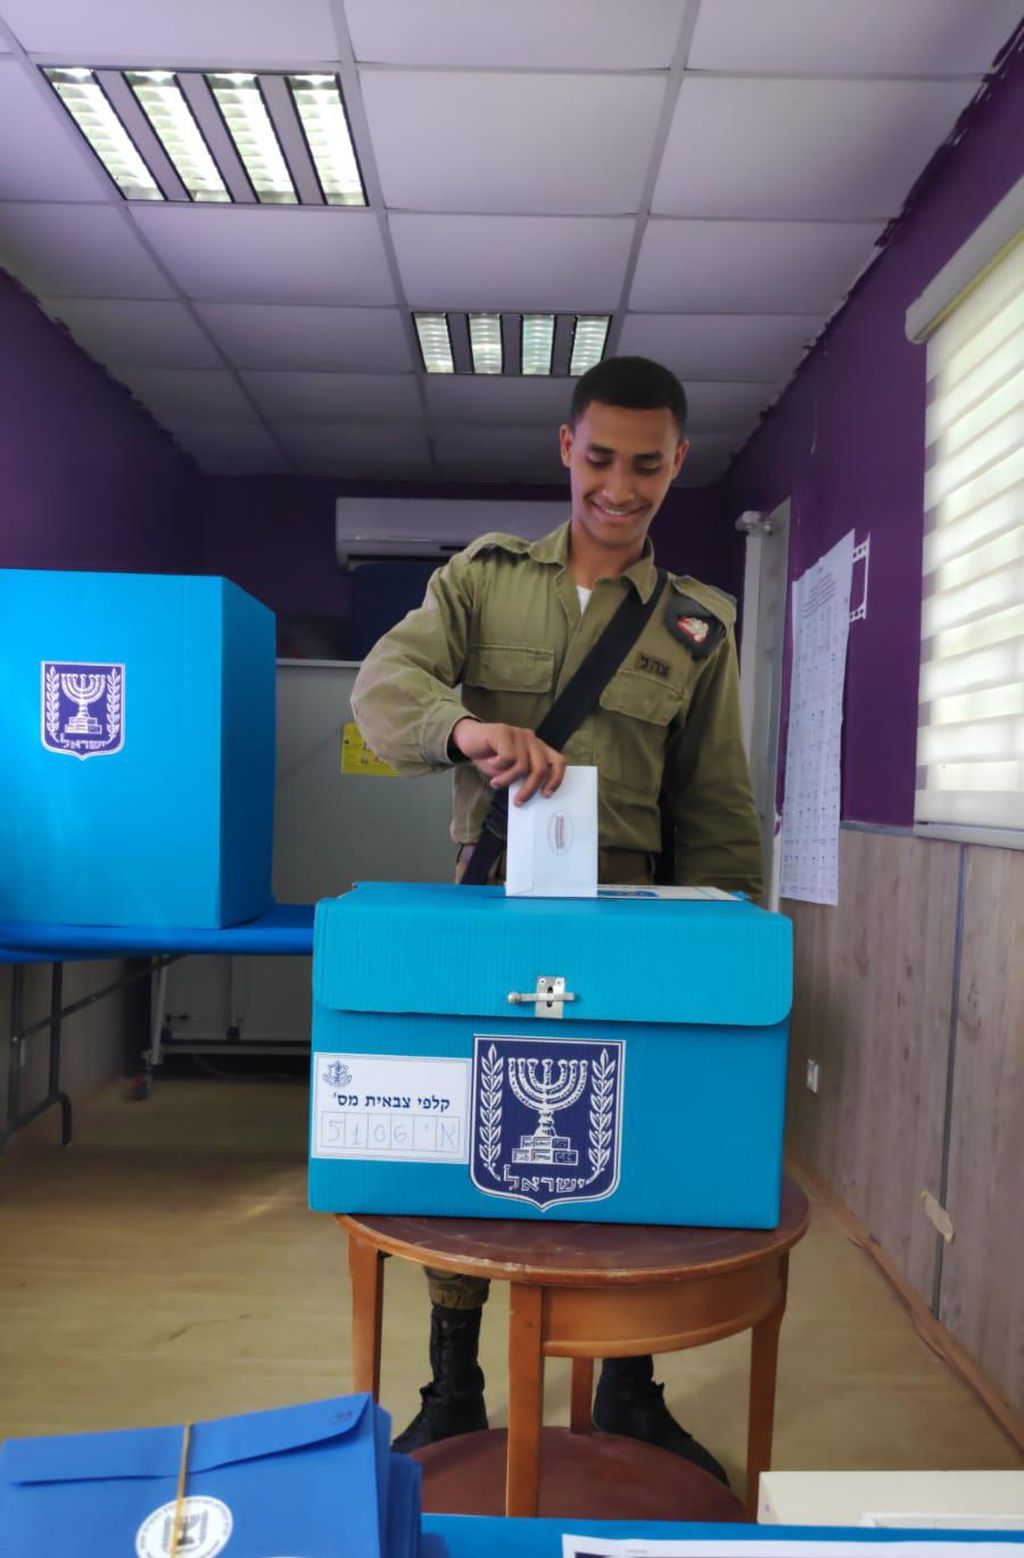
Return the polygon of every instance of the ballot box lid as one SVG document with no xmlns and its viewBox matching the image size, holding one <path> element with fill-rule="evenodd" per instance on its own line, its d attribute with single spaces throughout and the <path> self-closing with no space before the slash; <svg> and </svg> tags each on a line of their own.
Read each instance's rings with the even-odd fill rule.
<svg viewBox="0 0 1024 1558">
<path fill-rule="evenodd" d="M 691 900 L 620 890 L 588 899 L 508 898 L 503 889 L 432 884 L 362 883 L 346 894 L 317 905 L 314 940 L 314 996 L 322 1006 L 336 1011 L 497 1016 L 531 1015 L 538 979 L 564 979 L 567 996 L 560 1015 L 571 1020 L 773 1028 L 787 1019 L 792 999 L 792 927 L 788 918 L 761 910 L 743 899 Z"/>
</svg>

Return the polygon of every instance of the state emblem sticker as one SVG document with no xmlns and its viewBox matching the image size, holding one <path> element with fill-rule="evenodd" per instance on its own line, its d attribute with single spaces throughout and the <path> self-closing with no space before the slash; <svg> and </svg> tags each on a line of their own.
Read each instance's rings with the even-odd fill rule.
<svg viewBox="0 0 1024 1558">
<path fill-rule="evenodd" d="M 619 1184 L 625 1043 L 621 1041 L 475 1035 L 474 1044 L 471 1170 L 472 1184 L 489 1196 L 526 1201 L 544 1212 L 553 1206 L 602 1199 L 612 1195 Z"/>
<path fill-rule="evenodd" d="M 45 749 L 82 759 L 118 753 L 124 746 L 125 710 L 125 665 L 115 663 L 64 662 L 43 661 L 41 669 L 41 739 Z"/>
<path fill-rule="evenodd" d="M 168 1502 L 156 1509 L 143 1521 L 136 1534 L 135 1549 L 137 1558 L 209 1558 L 216 1558 L 228 1544 L 234 1525 L 232 1513 L 228 1505 L 215 1497 L 190 1495 L 182 1500 L 180 1512 L 175 1502 Z"/>
</svg>

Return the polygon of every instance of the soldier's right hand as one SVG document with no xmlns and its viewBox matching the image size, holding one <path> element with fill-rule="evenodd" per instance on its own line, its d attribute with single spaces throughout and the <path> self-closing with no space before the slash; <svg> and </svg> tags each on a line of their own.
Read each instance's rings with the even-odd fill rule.
<svg viewBox="0 0 1024 1558">
<path fill-rule="evenodd" d="M 552 795 L 561 784 L 566 768 L 566 757 L 543 742 L 531 730 L 502 723 L 486 723 L 469 718 L 458 721 L 452 732 L 451 742 L 489 781 L 493 790 L 506 788 L 519 779 L 523 780 L 514 803 L 520 806 L 539 789 L 545 797 Z"/>
</svg>

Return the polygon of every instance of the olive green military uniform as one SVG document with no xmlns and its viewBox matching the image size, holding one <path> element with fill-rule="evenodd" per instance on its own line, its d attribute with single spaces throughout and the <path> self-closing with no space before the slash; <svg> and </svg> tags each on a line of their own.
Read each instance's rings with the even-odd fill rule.
<svg viewBox="0 0 1024 1558">
<path fill-rule="evenodd" d="M 732 599 L 692 578 L 669 576 L 664 607 L 659 604 L 621 666 L 563 749 L 569 763 L 599 768 L 600 881 L 648 882 L 661 842 L 659 795 L 663 787 L 673 813 L 676 837 L 675 881 L 760 894 L 760 840 L 741 735 Z M 582 613 L 569 563 L 569 525 L 534 543 L 504 534 L 485 535 L 452 559 L 431 578 L 425 602 L 382 638 L 363 663 L 352 694 L 353 713 L 369 746 L 403 775 L 415 775 L 453 767 L 450 739 L 456 723 L 467 716 L 534 729 L 612 619 L 625 591 L 634 588 L 645 602 L 658 583 L 649 541 L 640 560 L 618 578 L 599 579 Z M 493 795 L 487 780 L 465 759 L 454 764 L 453 840 L 461 847 L 476 842 Z M 687 599 L 724 625 L 726 632 L 704 659 L 671 631 L 666 618 L 675 593 L 684 612 Z M 431 1298 L 448 1307 L 476 1308 L 487 1292 L 478 1279 L 431 1273 Z"/>
</svg>

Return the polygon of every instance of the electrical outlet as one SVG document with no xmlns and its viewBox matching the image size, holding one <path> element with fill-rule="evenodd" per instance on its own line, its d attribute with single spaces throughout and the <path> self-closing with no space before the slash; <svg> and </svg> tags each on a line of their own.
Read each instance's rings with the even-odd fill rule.
<svg viewBox="0 0 1024 1558">
<path fill-rule="evenodd" d="M 806 1065 L 806 1086 L 812 1093 L 817 1094 L 819 1091 L 820 1073 L 820 1067 L 818 1062 L 813 1059 L 808 1059 Z"/>
</svg>

